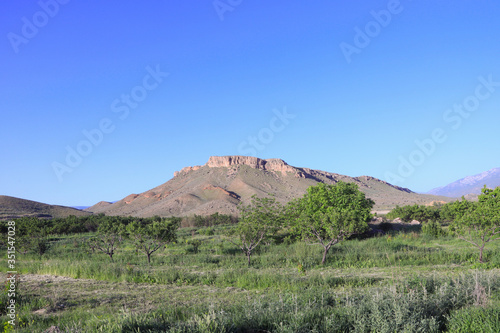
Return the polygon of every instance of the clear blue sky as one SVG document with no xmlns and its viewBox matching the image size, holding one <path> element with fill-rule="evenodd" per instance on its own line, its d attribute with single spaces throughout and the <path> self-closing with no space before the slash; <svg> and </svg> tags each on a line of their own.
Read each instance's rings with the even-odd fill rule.
<svg viewBox="0 0 500 333">
<path fill-rule="evenodd" d="M 166 182 L 183 166 L 204 164 L 211 155 L 255 154 L 262 158 L 282 158 L 290 164 L 354 176 L 371 175 L 420 192 L 499 166 L 500 83 L 500 3 L 496 1 L 391 1 L 299 1 L 219 0 L 188 1 L 182 0 L 110 1 L 41 0 L 42 6 L 36 1 L 10 1 L 0 4 L 0 141 L 0 194 L 63 205 L 91 205 L 101 200 L 118 200 L 131 193 L 139 193 Z M 295 118 L 278 119 L 285 111 Z M 428 144 L 420 149 L 415 139 Z M 93 144 L 83 133 L 92 133 Z M 68 149 L 75 152 L 68 160 Z"/>
</svg>

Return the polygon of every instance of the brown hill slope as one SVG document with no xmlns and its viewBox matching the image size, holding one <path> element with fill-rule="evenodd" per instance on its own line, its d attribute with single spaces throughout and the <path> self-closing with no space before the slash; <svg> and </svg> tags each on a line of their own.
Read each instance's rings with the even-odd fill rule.
<svg viewBox="0 0 500 333">
<path fill-rule="evenodd" d="M 55 205 L 51 205 L 29 200 L 8 196 L 0 195 L 0 220 L 5 220 L 28 216 L 47 218 L 55 218 L 66 217 L 72 215 L 79 216 L 88 215 L 91 213 L 68 207 Z"/>
<path fill-rule="evenodd" d="M 112 204 L 98 204 L 86 209 L 91 212 L 112 215 L 127 215 L 143 217 L 156 215 L 165 216 L 208 215 L 216 212 L 228 214 L 237 214 L 237 205 L 240 201 L 247 202 L 252 195 L 263 196 L 273 194 L 280 201 L 284 203 L 294 198 L 303 196 L 307 188 L 320 182 L 328 184 L 333 184 L 339 181 L 355 182 L 364 193 L 376 202 L 375 210 L 381 210 L 392 209 L 395 205 L 418 204 L 428 204 L 433 201 L 447 201 L 451 199 L 435 196 L 418 194 L 404 188 L 398 187 L 370 176 L 352 177 L 311 169 L 294 167 L 279 159 L 271 159 L 265 160 L 253 157 L 237 156 L 226 156 L 220 157 L 212 156 L 205 165 L 185 168 L 180 171 L 174 173 L 174 178 L 155 188 L 140 194 L 132 194 L 123 199 Z"/>
</svg>

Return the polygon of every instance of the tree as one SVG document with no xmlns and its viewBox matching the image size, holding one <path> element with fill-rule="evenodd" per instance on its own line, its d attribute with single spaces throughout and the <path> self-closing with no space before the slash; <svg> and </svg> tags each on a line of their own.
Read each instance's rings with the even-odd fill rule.
<svg viewBox="0 0 500 333">
<path fill-rule="evenodd" d="M 101 222 L 98 228 L 98 236 L 92 237 L 89 241 L 89 245 L 92 250 L 96 249 L 103 253 L 108 255 L 113 262 L 113 255 L 114 255 L 119 243 L 123 240 L 123 236 L 125 235 L 125 227 L 119 219 L 108 218 Z"/>
<path fill-rule="evenodd" d="M 459 238 L 478 248 L 479 252 L 479 262 L 484 263 L 483 255 L 484 249 L 487 243 L 500 239 L 500 186 L 494 190 L 486 188 L 486 185 L 483 189 L 478 202 L 470 204 L 468 209 L 463 211 L 456 221 L 452 224 L 452 228 Z"/>
<path fill-rule="evenodd" d="M 414 205 L 409 205 L 401 207 L 397 206 L 386 215 L 390 219 L 400 218 L 404 222 L 411 222 L 412 220 L 416 220 L 422 222 L 433 220 L 440 220 L 439 206 L 433 206 L 429 207 L 421 205 L 416 204 Z"/>
<path fill-rule="evenodd" d="M 176 241 L 176 232 L 182 219 L 176 217 L 166 218 L 162 218 L 155 216 L 150 221 L 144 220 L 135 220 L 127 226 L 127 232 L 129 236 L 133 241 L 138 250 L 146 254 L 149 265 L 151 261 L 151 255 L 158 250 L 166 245 L 167 243 Z"/>
<path fill-rule="evenodd" d="M 50 244 L 48 237 L 51 224 L 51 221 L 40 219 L 36 217 L 24 217 L 16 220 L 16 233 L 17 243 L 16 250 L 20 253 L 25 254 L 31 251 L 36 253 L 41 256 L 49 250 Z"/>
<path fill-rule="evenodd" d="M 294 201 L 289 204 L 289 210 L 294 218 L 293 230 L 305 240 L 316 240 L 324 247 L 323 257 L 321 263 L 325 265 L 327 253 L 332 246 L 354 234 L 361 233 L 365 231 L 368 227 L 367 223 L 372 217 L 370 212 L 374 204 L 372 200 L 365 197 L 365 193 L 360 192 L 356 184 L 343 182 L 339 181 L 336 185 L 327 185 L 320 182 L 318 185 L 309 187 L 304 197 Z"/>
<path fill-rule="evenodd" d="M 446 204 L 442 206 L 440 210 L 440 214 L 441 220 L 446 221 L 450 221 L 452 222 L 463 216 L 470 209 L 474 206 L 474 202 L 468 201 L 462 196 L 461 200 L 454 201 Z"/>
<path fill-rule="evenodd" d="M 434 220 L 428 220 L 430 221 L 423 222 L 422 225 L 421 230 L 423 234 L 428 235 L 435 238 L 446 235 L 446 233 L 438 222 Z"/>
<path fill-rule="evenodd" d="M 228 239 L 228 241 L 241 249 L 243 253 L 247 256 L 248 264 L 250 267 L 252 251 L 267 237 L 275 233 L 281 225 L 283 220 L 283 206 L 273 197 L 259 198 L 254 195 L 251 199 L 251 203 L 246 206 L 241 204 L 237 207 L 240 211 L 240 219 L 235 228 L 233 228 L 228 236 L 235 238 L 235 240 Z"/>
</svg>

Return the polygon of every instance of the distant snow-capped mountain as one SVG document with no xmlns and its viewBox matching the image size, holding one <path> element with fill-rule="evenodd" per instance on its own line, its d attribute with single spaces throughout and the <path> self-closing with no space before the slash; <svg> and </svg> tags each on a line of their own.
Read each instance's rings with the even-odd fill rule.
<svg viewBox="0 0 500 333">
<path fill-rule="evenodd" d="M 452 197 L 459 197 L 464 196 L 468 194 L 481 194 L 481 190 L 485 185 L 489 188 L 494 188 L 500 186 L 500 168 L 495 168 L 472 176 L 468 176 L 462 179 L 456 181 L 445 186 L 436 188 L 428 192 L 428 194 L 438 195 Z"/>
</svg>

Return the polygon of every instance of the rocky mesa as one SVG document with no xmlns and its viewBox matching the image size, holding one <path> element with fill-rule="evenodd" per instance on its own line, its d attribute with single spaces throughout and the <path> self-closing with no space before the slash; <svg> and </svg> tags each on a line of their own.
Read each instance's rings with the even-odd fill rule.
<svg viewBox="0 0 500 333">
<path fill-rule="evenodd" d="M 417 194 L 408 189 L 392 185 L 384 181 L 368 176 L 353 177 L 324 171 L 292 166 L 281 159 L 264 159 L 248 156 L 211 156 L 204 165 L 186 167 L 174 173 L 174 177 L 165 183 L 140 194 L 131 194 L 121 200 L 111 204 L 96 204 L 86 210 L 95 213 L 104 213 L 108 215 L 127 215 L 143 217 L 156 215 L 165 216 L 208 215 L 216 212 L 226 214 L 238 214 L 237 206 L 240 202 L 248 203 L 252 195 L 263 196 L 274 195 L 276 199 L 283 203 L 304 195 L 308 187 L 321 183 L 334 184 L 339 181 L 354 182 L 366 195 L 374 200 L 376 204 L 375 209 L 380 210 L 390 209 L 397 205 L 415 204 L 428 204 L 433 201 L 444 201 L 448 199 L 437 196 Z"/>
<path fill-rule="evenodd" d="M 289 165 L 281 159 L 262 159 L 250 156 L 211 156 L 205 166 L 211 168 L 227 168 L 235 166 L 241 166 L 243 165 L 248 166 L 254 169 L 261 170 L 279 172 L 284 175 L 288 173 L 291 173 L 299 177 L 305 177 L 305 175 L 298 169 Z M 204 166 L 190 166 L 175 172 L 174 177 L 184 173 L 198 170 Z"/>
</svg>

